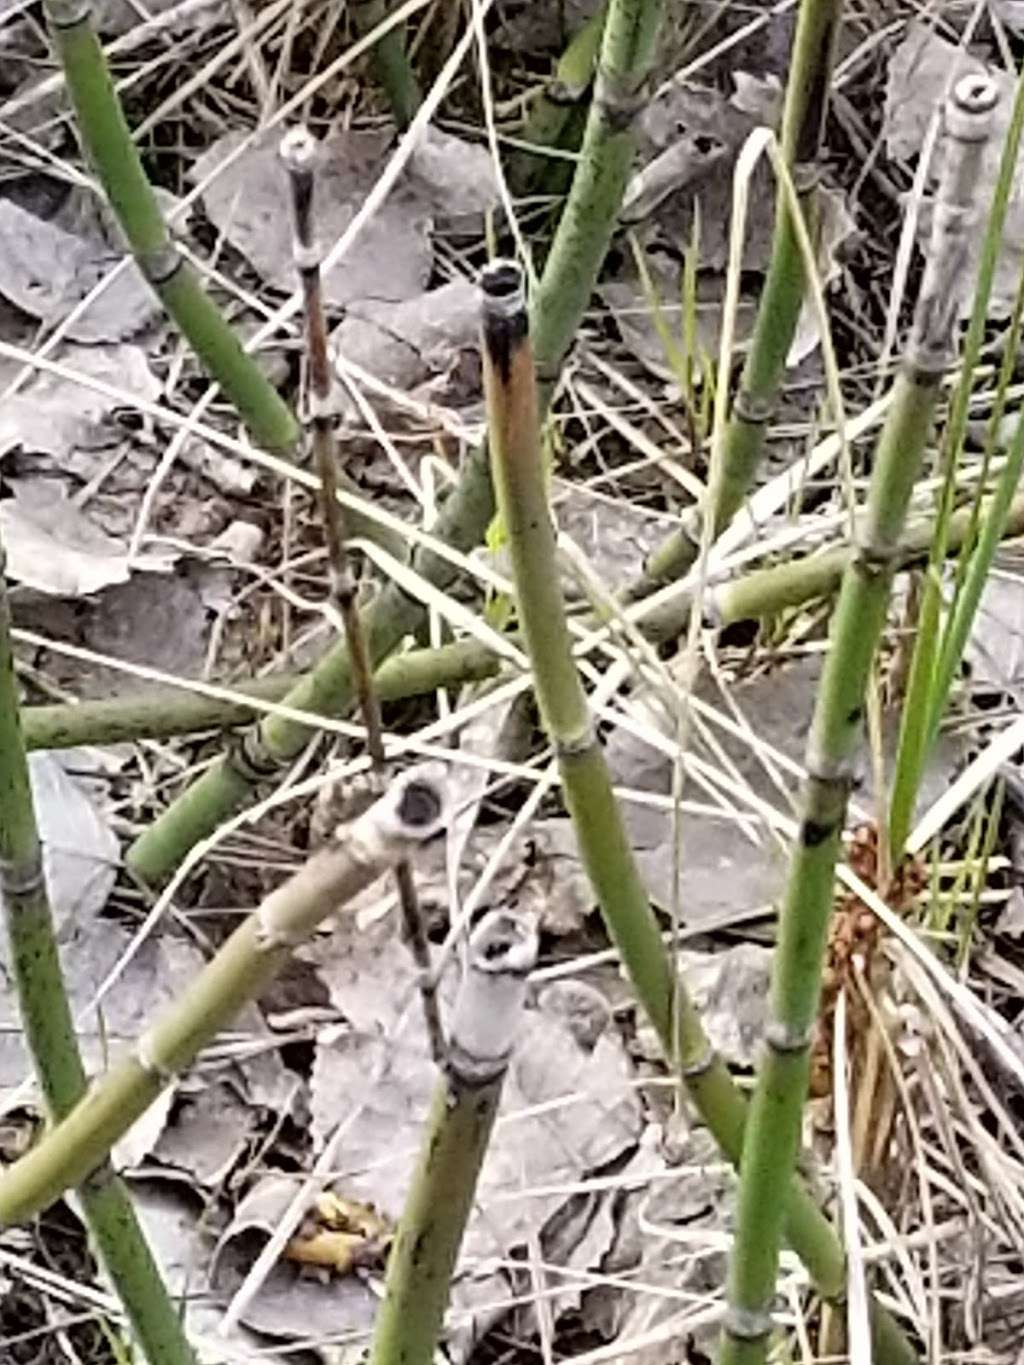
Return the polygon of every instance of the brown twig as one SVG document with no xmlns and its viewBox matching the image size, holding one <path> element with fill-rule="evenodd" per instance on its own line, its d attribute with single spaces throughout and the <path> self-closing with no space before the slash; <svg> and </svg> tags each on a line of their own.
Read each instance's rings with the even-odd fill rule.
<svg viewBox="0 0 1024 1365">
<path fill-rule="evenodd" d="M 328 559 L 331 598 L 339 613 L 352 665 L 354 687 L 366 733 L 368 754 L 382 785 L 387 781 L 387 766 L 379 698 L 374 685 L 372 663 L 358 607 L 358 593 L 344 511 L 336 496 L 337 447 L 332 399 L 333 385 L 321 282 L 320 255 L 314 232 L 314 193 L 318 144 L 307 128 L 299 126 L 289 131 L 281 141 L 280 156 L 289 176 L 294 230 L 294 258 L 303 289 L 311 438 L 316 470 L 321 483 L 319 501 Z M 445 1043 L 429 946 L 411 866 L 407 859 L 396 864 L 394 874 L 405 935 L 419 973 L 422 1004 L 432 1056 L 440 1066 L 445 1056 Z"/>
</svg>

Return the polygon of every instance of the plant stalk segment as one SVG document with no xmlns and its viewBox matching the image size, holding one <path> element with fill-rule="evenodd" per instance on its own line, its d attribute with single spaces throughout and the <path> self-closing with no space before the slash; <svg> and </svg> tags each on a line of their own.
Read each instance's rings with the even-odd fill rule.
<svg viewBox="0 0 1024 1365">
<path fill-rule="evenodd" d="M 10 614 L 0 550 L 0 890 L 22 1025 L 49 1117 L 57 1122 L 70 1112 L 86 1091 L 86 1075 L 77 1043 L 61 967 L 45 880 L 25 750 L 21 732 L 10 635 Z M 81 1205 L 91 1235 L 118 1298 L 149 1365 L 195 1365 L 180 1316 L 170 1298 L 126 1190 L 109 1166 L 105 1165 L 79 1190 Z"/>
<path fill-rule="evenodd" d="M 506 912 L 493 912 L 484 917 L 471 935 L 466 971 L 457 997 L 444 1074 L 438 1082 L 422 1142 L 420 1156 L 390 1255 L 384 1300 L 378 1310 L 369 1365 L 432 1365 L 450 1291 L 450 1285 L 520 1022 L 528 975 L 537 960 L 538 940 L 534 927 L 524 919 Z"/>
<path fill-rule="evenodd" d="M 403 132 L 412 121 L 421 102 L 420 88 L 408 54 L 405 24 L 394 26 L 374 44 L 371 54 L 375 75 L 388 97 L 398 131 Z M 388 7 L 386 0 L 353 0 L 351 10 L 359 35 L 367 34 L 387 17 Z"/>
<path fill-rule="evenodd" d="M 140 270 L 208 372 L 232 402 L 256 443 L 268 449 L 290 454 L 296 444 L 299 432 L 294 416 L 250 355 L 245 352 L 237 335 L 177 249 L 167 229 L 133 141 L 91 20 L 89 0 L 48 0 L 44 7 L 56 53 L 63 67 L 80 137 Z"/>
<path fill-rule="evenodd" d="M 545 493 L 538 415 L 521 272 L 514 262 L 494 262 L 482 275 L 484 377 L 495 488 L 508 536 L 520 623 L 530 656 L 538 705 L 558 760 L 566 803 L 572 817 L 581 856 L 603 917 L 642 1006 L 658 1034 L 667 1062 L 678 1070 L 694 1104 L 729 1160 L 739 1164 L 747 1107 L 721 1059 L 713 1052 L 683 981 L 677 980 L 639 874 L 573 657 L 555 554 L 555 535 Z M 785 1215 L 787 1235 L 825 1299 L 836 1299 L 843 1290 L 844 1258 L 834 1231 L 805 1188 L 789 1174 L 789 1198 L 776 1200 Z M 888 1315 L 876 1309 L 875 1322 L 879 1336 L 902 1344 L 888 1356 L 889 1364 L 912 1362 L 914 1354 Z"/>
<path fill-rule="evenodd" d="M 298 126 L 285 135 L 279 151 L 289 178 L 294 228 L 294 257 L 303 292 L 314 455 L 320 482 L 320 507 L 325 536 L 332 596 L 339 613 L 374 776 L 382 789 L 388 776 L 380 703 L 374 682 L 373 669 L 357 598 L 358 590 L 346 516 L 337 498 L 336 472 L 339 455 L 331 406 L 332 380 L 321 278 L 321 260 L 314 233 L 314 202 L 317 144 L 307 128 Z M 439 1065 L 444 1056 L 444 1040 L 428 941 L 410 862 L 402 859 L 393 869 L 405 937 L 420 976 L 420 994 L 432 1056 Z"/>
<path fill-rule="evenodd" d="M 794 1173 L 800 1141 L 825 944 L 833 897 L 835 871 L 864 713 L 864 698 L 872 664 L 885 625 L 897 547 L 928 437 L 942 377 L 955 359 L 956 327 L 977 203 L 978 173 L 998 94 L 990 80 L 972 75 L 958 81 L 946 109 L 947 156 L 936 204 L 932 237 L 912 335 L 897 384 L 897 394 L 877 447 L 866 512 L 854 558 L 844 573 L 809 739 L 800 823 L 781 908 L 763 1055 L 752 1101 L 741 1166 L 736 1237 L 730 1263 L 727 1316 L 719 1359 L 722 1365 L 760 1365 L 766 1358 L 784 1216 L 776 1193 Z"/>
<path fill-rule="evenodd" d="M 164 1089 L 229 1022 L 243 1005 L 256 998 L 315 927 L 380 877 L 416 845 L 443 828 L 447 804 L 442 765 L 430 763 L 409 770 L 394 781 L 386 793 L 351 824 L 340 828 L 332 839 L 276 890 L 240 925 L 180 998 L 138 1039 L 133 1054 L 112 1068 L 40 1143 L 0 1175 L 0 1227 L 24 1220 L 47 1206 L 67 1188 L 82 1184 L 107 1156 L 111 1148 Z"/>
<path fill-rule="evenodd" d="M 792 217 L 780 186 L 776 196 L 776 218 L 768 272 L 760 294 L 754 330 L 724 438 L 719 475 L 704 504 L 692 510 L 682 524 L 648 560 L 643 578 L 631 591 L 641 597 L 651 586 L 685 574 L 699 556 L 702 518 L 711 518 L 713 539 L 717 537 L 740 509 L 753 484 L 799 317 L 806 286 L 804 263 Z M 815 191 L 835 45 L 842 9 L 841 0 L 801 0 L 786 88 L 781 137 L 782 154 L 793 172 L 802 210 L 813 235 L 815 227 Z"/>
<path fill-rule="evenodd" d="M 608 248 L 621 202 L 633 149 L 630 125 L 650 59 L 661 11 L 659 0 L 609 0 L 595 98 L 590 110 L 581 157 L 532 310 L 536 354 L 546 402 L 558 369 L 572 342 Z M 166 880 L 191 848 L 253 797 L 259 783 L 273 779 L 310 742 L 310 728 L 280 717 L 269 717 L 238 746 L 207 770 L 130 848 L 125 859 L 135 875 L 153 887 Z M 457 487 L 442 506 L 433 534 L 459 550 L 468 551 L 480 542 L 495 513 L 485 442 L 468 454 Z M 388 584 L 364 612 L 363 623 L 371 659 L 377 665 L 425 622 L 425 607 L 396 584 Z M 347 649 L 340 645 L 329 652 L 303 683 L 285 699 L 289 706 L 329 717 L 344 713 L 353 701 L 353 673 Z M 456 569 L 447 561 L 425 549 L 413 556 L 413 567 L 429 583 L 444 591 L 456 578 Z"/>
</svg>

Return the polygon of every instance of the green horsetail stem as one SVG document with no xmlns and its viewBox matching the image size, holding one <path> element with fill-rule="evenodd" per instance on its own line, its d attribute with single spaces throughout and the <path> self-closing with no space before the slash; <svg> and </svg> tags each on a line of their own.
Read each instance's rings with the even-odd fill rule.
<svg viewBox="0 0 1024 1365">
<path fill-rule="evenodd" d="M 776 198 L 776 216 L 768 271 L 760 294 L 753 333 L 726 430 L 718 478 L 702 503 L 688 511 L 681 525 L 648 560 L 643 577 L 629 590 L 632 597 L 644 596 L 656 584 L 684 575 L 698 558 L 703 518 L 711 518 L 713 538 L 718 536 L 737 513 L 749 493 L 763 453 L 766 429 L 774 410 L 805 293 L 805 268 L 792 216 L 780 186 Z M 787 80 L 780 141 L 783 156 L 792 170 L 804 215 L 813 232 L 818 170 L 836 37 L 842 10 L 841 0 L 801 0 Z"/>
<path fill-rule="evenodd" d="M 928 752 L 932 747 L 977 604 L 970 605 L 974 592 L 980 590 L 988 569 L 976 558 L 971 572 L 972 586 L 966 595 L 959 592 L 953 613 L 942 630 L 942 566 L 947 554 L 947 526 L 956 492 L 958 466 L 967 429 L 974 376 L 988 327 L 989 300 L 1002 247 L 1005 222 L 1016 183 L 1019 153 L 1024 126 L 1024 69 L 1019 75 L 1009 122 L 1002 140 L 999 168 L 984 232 L 971 313 L 964 341 L 959 377 L 951 400 L 938 463 L 942 481 L 923 590 L 917 616 L 916 635 L 904 700 L 889 811 L 890 860 L 897 864 L 905 846 Z M 1015 363 L 1016 349 L 1011 337 L 1006 339 L 995 410 L 1003 406 L 1006 386 Z M 1012 497 L 1017 482 L 1007 488 L 1005 471 L 1000 484 Z"/>
<path fill-rule="evenodd" d="M 558 761 L 566 804 L 573 821 L 581 857 L 605 923 L 642 1006 L 655 1029 L 669 1065 L 677 1069 L 697 1109 L 728 1159 L 738 1166 L 743 1145 L 746 1104 L 723 1062 L 711 1048 L 685 984 L 677 977 L 639 873 L 576 665 L 560 586 L 554 532 L 546 494 L 535 380 L 521 272 L 514 262 L 493 263 L 482 275 L 484 376 L 495 490 L 507 533 L 520 625 L 527 644 L 538 706 Z M 844 1290 L 844 1255 L 830 1223 L 792 1172 L 774 1191 L 790 1241 L 824 1299 L 837 1301 Z M 909 1365 L 916 1357 L 891 1316 L 875 1304 L 872 1319 L 879 1359 L 891 1365 Z"/>
<path fill-rule="evenodd" d="M 10 613 L 0 549 L 0 889 L 21 1023 L 48 1115 L 55 1123 L 67 1115 L 87 1091 L 86 1073 L 76 1039 L 58 951 L 44 873 L 25 748 L 21 732 L 10 635 Z M 88 1229 L 134 1335 L 150 1365 L 195 1365 L 179 1313 L 171 1300 L 125 1188 L 109 1165 L 104 1163 L 78 1191 Z"/>
<path fill-rule="evenodd" d="M 526 195 L 538 189 L 552 163 L 543 150 L 562 146 L 565 134 L 575 115 L 582 110 L 591 90 L 606 14 L 606 5 L 602 4 L 596 12 L 580 26 L 562 53 L 553 76 L 534 98 L 519 138 L 526 145 L 516 149 L 508 159 L 507 174 L 510 185 L 517 194 Z"/>
<path fill-rule="evenodd" d="M 421 92 L 408 52 L 406 40 L 406 27 L 404 23 L 394 26 L 374 44 L 370 54 L 375 76 L 388 97 L 395 123 L 399 131 L 404 131 L 412 121 L 421 102 Z M 350 9 L 358 34 L 363 36 L 369 33 L 388 16 L 389 7 L 385 0 L 351 0 Z"/>
<path fill-rule="evenodd" d="M 612 236 L 633 152 L 632 120 L 648 69 L 661 11 L 659 0 L 609 0 L 594 95 L 579 163 L 532 308 L 535 350 L 546 401 L 586 308 Z M 193 783 L 129 849 L 125 858 L 134 875 L 153 887 L 165 882 L 194 845 L 254 798 L 259 783 L 275 779 L 311 740 L 310 728 L 279 716 L 267 718 Z M 495 513 L 486 441 L 467 455 L 457 487 L 443 504 L 432 533 L 458 550 L 469 551 L 479 544 Z M 397 584 L 387 584 L 362 615 L 370 656 L 376 666 L 425 623 L 427 609 Z M 303 683 L 283 699 L 292 708 L 328 716 L 342 715 L 352 704 L 354 688 L 348 648 L 340 645 L 329 651 Z M 455 581 L 458 570 L 448 561 L 423 548 L 412 557 L 413 568 L 430 584 L 443 591 Z"/>
<path fill-rule="evenodd" d="M 947 149 L 921 291 L 895 397 L 876 449 L 867 507 L 854 557 L 844 574 L 809 738 L 799 830 L 792 854 L 780 916 L 763 1053 L 752 1100 L 741 1165 L 736 1235 L 730 1262 L 727 1317 L 719 1355 L 720 1365 L 764 1365 L 772 1326 L 771 1311 L 785 1217 L 777 1193 L 793 1175 L 800 1144 L 811 1048 L 818 1013 L 823 957 L 834 893 L 835 872 L 858 744 L 862 732 L 866 687 L 887 615 L 896 551 L 931 426 L 941 380 L 956 358 L 956 331 L 978 205 L 979 171 L 998 93 L 985 76 L 970 75 L 959 80 L 945 109 Z"/>
<path fill-rule="evenodd" d="M 168 738 L 209 729 L 242 725 L 264 714 L 258 706 L 246 703 L 245 696 L 277 703 L 300 684 L 301 675 L 274 675 L 228 684 L 240 699 L 231 701 L 199 692 L 145 691 L 118 699 L 22 707 L 21 716 L 25 747 L 30 750 Z M 712 582 L 704 597 L 704 613 L 717 628 L 795 608 L 834 594 L 855 552 L 854 546 L 843 543 L 805 557 Z M 412 649 L 387 659 L 373 675 L 377 694 L 386 703 L 499 676 L 503 659 L 484 642 L 470 638 L 434 648 Z M 979 545 L 999 526 L 1003 539 L 1024 535 L 1024 494 L 1012 499 L 1004 516 L 1002 495 L 1011 482 L 1002 476 L 996 493 L 982 501 L 978 514 L 967 505 L 953 514 L 948 545 L 951 553 L 974 541 L 978 525 L 983 527 Z M 687 629 L 691 596 L 682 592 L 645 616 L 640 623 L 640 631 L 655 642 L 671 640 Z M 927 560 L 933 528 L 931 520 L 912 523 L 900 541 L 895 562 L 899 570 Z M 1015 451 L 1022 435 L 1014 437 Z"/>
<path fill-rule="evenodd" d="M 299 430 L 295 417 L 251 356 L 171 239 L 121 108 L 102 49 L 92 25 L 90 0 L 46 0 L 44 7 L 54 47 L 63 68 L 81 140 L 141 272 L 206 369 L 231 400 L 256 443 L 271 450 L 290 453 L 298 444 Z"/>
<path fill-rule="evenodd" d="M 294 874 L 266 898 L 235 931 L 181 996 L 140 1036 L 131 1055 L 110 1069 L 34 1148 L 0 1174 L 0 1227 L 27 1219 L 48 1206 L 67 1188 L 81 1185 L 107 1157 L 111 1149 L 181 1070 L 186 1069 L 247 1002 L 257 998 L 288 960 L 295 946 L 304 941 L 323 920 L 335 913 L 443 826 L 447 813 L 444 768 L 438 763 L 415 766 L 396 779 L 385 793 L 349 826 L 344 826 Z"/>
<path fill-rule="evenodd" d="M 384 1298 L 378 1310 L 368 1365 L 431 1365 L 443 1323 L 452 1278 L 497 1111 L 507 1069 L 521 1025 L 527 978 L 537 959 L 538 937 L 532 923 L 507 911 L 486 914 L 471 935 L 466 965 L 455 1004 L 444 1072 L 437 1085 L 421 1143 L 420 1154 L 389 1258 Z"/>
</svg>

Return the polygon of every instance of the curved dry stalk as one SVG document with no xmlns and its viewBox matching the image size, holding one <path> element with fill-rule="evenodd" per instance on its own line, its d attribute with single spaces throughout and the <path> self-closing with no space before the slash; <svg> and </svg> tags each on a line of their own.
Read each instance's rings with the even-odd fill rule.
<svg viewBox="0 0 1024 1365">
<path fill-rule="evenodd" d="M 769 267 L 760 295 L 754 329 L 724 437 L 719 476 L 707 499 L 684 516 L 682 524 L 648 560 L 643 578 L 629 589 L 632 596 L 643 596 L 655 585 L 685 574 L 698 559 L 703 519 L 710 518 L 712 539 L 716 538 L 737 513 L 750 491 L 761 458 L 766 430 L 776 403 L 804 297 L 806 274 L 795 223 L 780 185 L 776 198 L 776 216 Z M 801 0 L 787 80 L 780 144 L 784 159 L 792 169 L 804 218 L 813 228 L 821 146 L 835 44 L 842 11 L 841 0 Z"/>
<path fill-rule="evenodd" d="M 0 1227 L 23 1220 L 44 1208 L 69 1187 L 81 1185 L 180 1070 L 185 1069 L 246 1002 L 256 998 L 315 927 L 375 881 L 419 843 L 441 830 L 447 814 L 444 771 L 438 763 L 414 767 L 395 780 L 387 792 L 350 825 L 340 828 L 332 839 L 276 890 L 238 927 L 185 992 L 138 1038 L 133 1054 L 111 1069 L 37 1146 L 0 1175 Z"/>
</svg>

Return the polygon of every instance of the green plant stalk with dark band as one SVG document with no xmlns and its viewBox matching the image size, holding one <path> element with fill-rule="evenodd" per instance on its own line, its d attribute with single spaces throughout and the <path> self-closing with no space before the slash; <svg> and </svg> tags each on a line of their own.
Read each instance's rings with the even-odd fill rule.
<svg viewBox="0 0 1024 1365">
<path fill-rule="evenodd" d="M 0 548 L 0 887 L 22 1027 L 50 1119 L 58 1121 L 69 1113 L 86 1092 L 87 1078 L 75 1035 L 54 933 L 19 714 L 10 637 L 10 616 Z M 78 1191 L 89 1231 L 112 1285 L 149 1365 L 195 1365 L 179 1314 L 168 1293 L 125 1188 L 108 1164 L 102 1165 Z"/>
<path fill-rule="evenodd" d="M 643 596 L 653 585 L 684 574 L 696 562 L 701 542 L 701 522 L 710 516 L 715 539 L 737 513 L 749 493 L 762 455 L 766 429 L 776 402 L 805 293 L 806 275 L 796 230 L 781 188 L 776 197 L 776 218 L 768 272 L 760 294 L 755 325 L 724 438 L 719 479 L 708 495 L 710 502 L 694 508 L 668 540 L 649 558 L 644 577 L 631 589 L 631 596 Z M 783 156 L 793 172 L 803 214 L 813 233 L 816 220 L 815 191 L 836 36 L 841 15 L 841 0 L 801 0 L 787 82 L 780 142 Z"/>
<path fill-rule="evenodd" d="M 81 1185 L 107 1157 L 111 1149 L 171 1082 L 249 1001 L 256 999 L 289 959 L 293 950 L 321 923 L 374 883 L 414 846 L 442 829 L 447 805 L 442 764 L 429 764 L 405 771 L 387 792 L 349 825 L 342 828 L 244 920 L 182 994 L 141 1034 L 131 1054 L 113 1066 L 35 1147 L 0 1174 L 0 1227 L 24 1220 L 43 1210 L 68 1187 Z"/>
<path fill-rule="evenodd" d="M 661 8 L 657 0 L 609 0 L 598 74 L 581 157 L 532 308 L 535 349 L 545 405 L 588 302 L 614 229 L 633 150 L 631 121 L 647 71 Z M 254 797 L 258 783 L 271 780 L 310 742 L 310 728 L 279 717 L 270 717 L 200 776 L 131 847 L 125 857 L 134 874 L 151 886 L 164 882 L 193 846 Z M 469 453 L 457 488 L 442 506 L 433 534 L 459 550 L 468 551 L 480 543 L 495 513 L 486 443 Z M 422 625 L 426 609 L 393 582 L 364 610 L 363 621 L 369 654 L 376 666 Z M 353 702 L 353 677 L 347 648 L 332 649 L 297 690 L 284 699 L 290 707 L 328 716 L 343 714 Z M 413 557 L 413 567 L 429 583 L 442 591 L 453 583 L 457 572 L 449 562 L 424 549 Z"/>
<path fill-rule="evenodd" d="M 538 943 L 535 930 L 524 920 L 507 912 L 491 912 L 474 928 L 468 948 L 466 971 L 459 989 L 444 1072 L 437 1085 L 421 1143 L 419 1158 L 389 1257 L 384 1298 L 377 1313 L 368 1365 L 432 1365 L 450 1293 L 450 1284 L 497 1111 L 508 1064 L 520 1028 L 528 975 L 536 961 Z"/>
<path fill-rule="evenodd" d="M 606 924 L 639 999 L 659 1037 L 667 1062 L 678 1070 L 697 1109 L 731 1162 L 740 1163 L 747 1108 L 724 1063 L 712 1050 L 684 984 L 677 981 L 637 867 L 575 663 L 557 567 L 554 533 L 546 496 L 532 360 L 520 270 L 514 263 L 498 262 L 484 272 L 484 373 L 495 487 L 508 538 L 520 623 L 528 648 L 539 709 L 558 759 L 564 795 L 575 829 L 581 856 Z M 824 1298 L 836 1300 L 844 1291 L 844 1253 L 829 1223 L 792 1172 L 774 1193 L 790 1240 Z M 876 1306 L 873 1317 L 879 1359 L 906 1364 L 916 1357 L 890 1316 Z M 777 1197 L 789 1185 L 788 1199 Z"/>
<path fill-rule="evenodd" d="M 741 1166 L 736 1235 L 730 1262 L 727 1311 L 719 1365 L 764 1365 L 772 1328 L 771 1310 L 785 1217 L 777 1192 L 793 1177 L 800 1144 L 811 1047 L 818 1013 L 824 949 L 833 901 L 835 872 L 858 744 L 862 733 L 866 687 L 886 621 L 896 551 L 931 427 L 942 378 L 955 359 L 957 319 L 976 208 L 979 169 L 996 99 L 996 88 L 985 77 L 961 78 L 946 109 L 947 158 L 935 207 L 933 230 L 914 327 L 887 420 L 877 446 L 867 508 L 854 558 L 844 574 L 809 738 L 798 835 L 792 854 L 780 915 L 763 1052 L 748 1121 Z"/>
<path fill-rule="evenodd" d="M 55 50 L 62 65 L 82 142 L 141 271 L 209 374 L 218 382 L 259 446 L 290 453 L 297 443 L 299 432 L 295 417 L 252 358 L 246 354 L 237 335 L 174 245 L 146 176 L 115 91 L 103 52 L 91 23 L 89 0 L 47 0 L 45 10 Z"/>
</svg>

